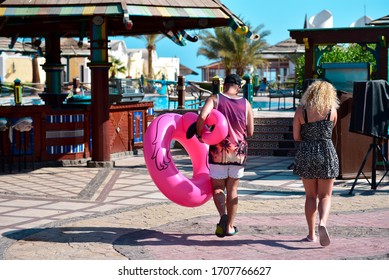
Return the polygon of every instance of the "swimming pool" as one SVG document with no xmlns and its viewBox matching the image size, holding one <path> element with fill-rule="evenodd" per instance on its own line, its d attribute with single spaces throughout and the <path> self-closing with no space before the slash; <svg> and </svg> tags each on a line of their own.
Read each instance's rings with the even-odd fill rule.
<svg viewBox="0 0 389 280">
<path fill-rule="evenodd" d="M 161 95 L 159 96 L 145 96 L 143 99 L 143 101 L 152 101 L 154 104 L 154 110 L 160 110 L 173 109 L 177 107 L 177 103 L 179 102 L 175 102 L 171 101 L 170 104 L 170 108 L 168 102 L 168 97 L 165 95 Z M 190 105 L 194 103 L 197 101 L 191 100 L 186 100 L 185 105 L 186 108 L 197 109 L 199 105 L 200 104 L 197 104 L 192 106 Z"/>
<path fill-rule="evenodd" d="M 163 95 L 159 96 L 145 96 L 142 101 L 152 101 L 154 104 L 154 110 L 161 110 L 172 109 L 177 107 L 177 102 L 171 102 L 170 107 L 168 105 L 168 100 L 167 96 Z M 267 101 L 253 101 L 252 105 L 253 109 L 264 110 L 268 110 L 269 108 L 269 102 Z M 196 109 L 200 106 L 197 104 L 192 106 L 190 105 L 194 103 L 197 101 L 190 100 L 186 100 L 185 105 L 186 109 Z M 270 103 L 270 109 L 278 109 L 278 100 Z M 290 108 L 293 107 L 293 104 L 289 102 L 286 102 L 285 105 L 286 108 Z M 282 99 L 280 103 L 280 108 L 283 108 L 284 105 Z"/>
</svg>

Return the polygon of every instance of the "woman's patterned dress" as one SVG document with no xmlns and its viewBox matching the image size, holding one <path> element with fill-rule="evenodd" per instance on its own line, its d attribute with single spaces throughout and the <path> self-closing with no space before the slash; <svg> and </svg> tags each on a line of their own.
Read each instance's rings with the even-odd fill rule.
<svg viewBox="0 0 389 280">
<path fill-rule="evenodd" d="M 306 110 L 303 111 L 305 122 L 301 128 L 301 135 L 302 139 L 295 157 L 294 171 L 293 172 L 303 178 L 308 179 L 323 179 L 336 178 L 339 174 L 339 163 L 337 154 L 331 138 L 332 138 L 333 122 L 329 119 L 331 112 L 328 113 L 327 117 L 323 120 L 309 123 L 308 120 Z"/>
</svg>

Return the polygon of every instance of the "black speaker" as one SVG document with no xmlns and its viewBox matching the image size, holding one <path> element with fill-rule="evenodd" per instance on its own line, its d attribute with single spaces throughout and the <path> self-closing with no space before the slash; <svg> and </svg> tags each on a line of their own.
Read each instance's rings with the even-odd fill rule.
<svg viewBox="0 0 389 280">
<path fill-rule="evenodd" d="M 359 133 L 370 136 L 382 138 L 389 138 L 388 131 L 389 109 L 389 84 L 384 80 L 370 80 L 372 81 L 356 82 L 353 83 L 353 96 L 352 107 L 349 130 L 351 132 Z"/>
</svg>

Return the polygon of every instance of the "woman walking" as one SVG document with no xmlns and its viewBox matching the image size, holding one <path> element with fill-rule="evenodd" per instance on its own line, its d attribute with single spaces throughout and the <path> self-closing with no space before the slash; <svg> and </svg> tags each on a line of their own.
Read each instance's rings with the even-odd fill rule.
<svg viewBox="0 0 389 280">
<path fill-rule="evenodd" d="M 297 108 L 294 116 L 293 127 L 293 134 L 294 140 L 300 142 L 299 148 L 296 154 L 294 168 L 294 173 L 301 177 L 304 187 L 306 196 L 305 205 L 305 214 L 308 227 L 308 234 L 305 240 L 313 242 L 316 241 L 315 225 L 317 211 L 319 215 L 318 233 L 321 246 L 328 246 L 330 243 L 330 237 L 326 228 L 331 206 L 331 200 L 333 184 L 335 179 L 339 173 L 339 163 L 335 148 L 332 141 L 332 132 L 337 120 L 337 109 L 339 106 L 339 102 L 335 88 L 329 82 L 323 81 L 316 81 L 309 86 L 305 92 L 301 100 L 301 106 Z"/>
</svg>

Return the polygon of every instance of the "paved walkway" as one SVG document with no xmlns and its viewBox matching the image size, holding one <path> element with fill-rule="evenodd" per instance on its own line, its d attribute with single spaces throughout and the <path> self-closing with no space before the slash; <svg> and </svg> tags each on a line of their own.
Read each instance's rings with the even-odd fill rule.
<svg viewBox="0 0 389 280">
<path fill-rule="evenodd" d="M 332 241 L 331 246 L 323 248 L 319 244 L 301 241 L 307 234 L 304 212 L 304 193 L 301 181 L 288 169 L 294 158 L 274 157 L 250 157 L 244 178 L 241 182 L 239 192 L 240 197 L 238 214 L 236 222 L 240 232 L 234 237 L 217 238 L 213 233 L 218 219 L 212 200 L 196 208 L 181 207 L 168 201 L 155 186 L 146 169 L 142 154 L 138 154 L 115 161 L 115 167 L 111 169 L 89 168 L 85 166 L 45 167 L 14 174 L 0 174 L 0 259 L 37 260 L 78 259 L 82 260 L 167 259 L 248 259 L 289 260 L 312 259 L 389 259 L 389 181 L 387 175 L 376 191 L 371 190 L 366 179 L 359 180 L 352 195 L 348 194 L 353 181 L 337 181 L 334 189 L 332 209 L 328 225 Z M 174 150 L 174 160 L 180 171 L 186 174 L 191 174 L 190 160 L 186 155 Z M 229 249 L 227 254 L 220 255 L 220 247 Z"/>
</svg>

